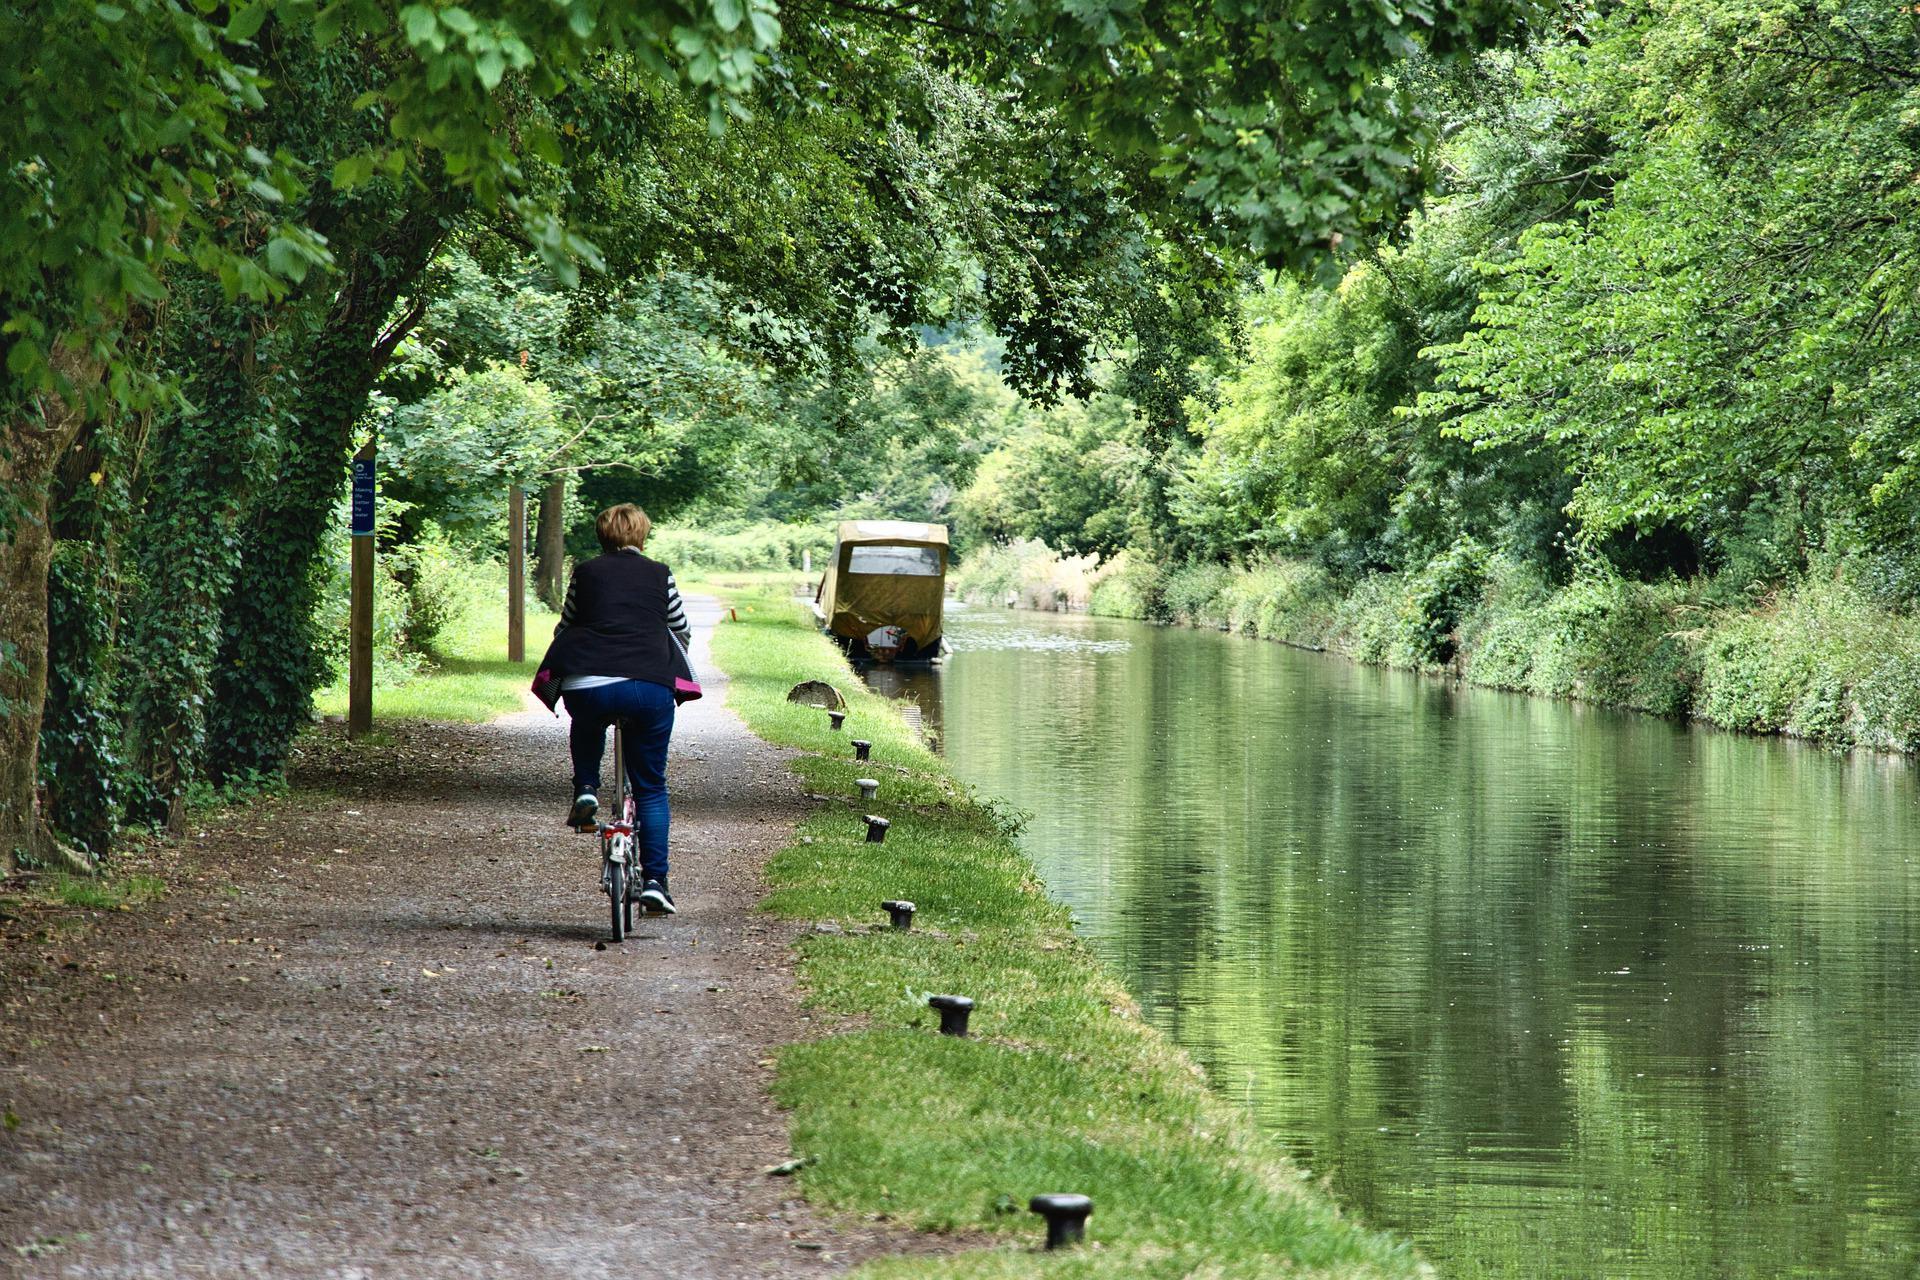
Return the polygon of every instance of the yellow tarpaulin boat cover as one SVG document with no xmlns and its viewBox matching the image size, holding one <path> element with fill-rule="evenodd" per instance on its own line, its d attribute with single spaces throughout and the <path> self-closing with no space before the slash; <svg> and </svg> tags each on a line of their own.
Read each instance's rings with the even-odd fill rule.
<svg viewBox="0 0 1920 1280">
<path fill-rule="evenodd" d="M 948 554 L 948 533 L 944 525 L 913 522 L 861 520 L 840 523 L 835 553 L 821 588 L 820 602 L 823 619 L 830 633 L 858 641 L 882 626 L 899 626 L 918 650 L 937 643 L 943 627 L 944 579 Z"/>
</svg>

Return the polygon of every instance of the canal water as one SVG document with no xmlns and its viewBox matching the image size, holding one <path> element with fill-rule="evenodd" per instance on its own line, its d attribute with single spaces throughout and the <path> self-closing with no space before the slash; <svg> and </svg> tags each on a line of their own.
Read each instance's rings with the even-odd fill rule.
<svg viewBox="0 0 1920 1280">
<path fill-rule="evenodd" d="M 1446 1277 L 1893 1277 L 1920 1270 L 1920 770 L 1906 762 L 1689 728 L 1657 719 L 1457 686 L 1241 638 L 1076 616 L 958 609 L 948 615 L 953 656 L 937 674 L 876 673 L 873 683 L 914 700 L 959 775 L 1033 814 L 1022 840 L 1050 885 L 1159 1025 L 1367 1222 L 1409 1234 Z"/>
</svg>

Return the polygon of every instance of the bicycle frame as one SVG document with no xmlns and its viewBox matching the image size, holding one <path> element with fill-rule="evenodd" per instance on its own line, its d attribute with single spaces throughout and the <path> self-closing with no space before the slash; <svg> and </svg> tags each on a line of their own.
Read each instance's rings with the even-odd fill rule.
<svg viewBox="0 0 1920 1280">
<path fill-rule="evenodd" d="M 633 926 L 633 908 L 639 892 L 635 874 L 637 870 L 636 808 L 629 786 L 625 766 L 624 721 L 614 722 L 614 770 L 615 786 L 612 810 L 617 816 L 612 821 L 598 823 L 595 829 L 600 839 L 603 859 L 602 890 L 613 898 L 618 887 L 617 900 L 610 903 L 613 941 L 620 942 Z"/>
</svg>

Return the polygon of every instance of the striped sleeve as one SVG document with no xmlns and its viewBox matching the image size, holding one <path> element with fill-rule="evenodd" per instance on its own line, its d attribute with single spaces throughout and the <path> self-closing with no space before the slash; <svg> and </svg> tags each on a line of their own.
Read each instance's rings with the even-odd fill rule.
<svg viewBox="0 0 1920 1280">
<path fill-rule="evenodd" d="M 669 570 L 666 583 L 667 601 L 667 626 L 681 641 L 683 645 L 691 642 L 692 633 L 690 623 L 685 612 L 682 600 L 672 573 Z"/>
<path fill-rule="evenodd" d="M 560 617 L 553 632 L 556 637 L 575 620 L 577 604 L 576 599 L 577 576 L 570 573 L 568 587 L 560 613 Z"/>
</svg>

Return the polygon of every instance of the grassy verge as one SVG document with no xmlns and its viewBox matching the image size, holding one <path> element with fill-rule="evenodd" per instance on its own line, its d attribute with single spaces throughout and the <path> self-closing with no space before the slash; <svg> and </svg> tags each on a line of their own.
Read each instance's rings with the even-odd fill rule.
<svg viewBox="0 0 1920 1280">
<path fill-rule="evenodd" d="M 1404 1276 L 1422 1271 L 1408 1245 L 1351 1224 L 1258 1133 L 1245 1112 L 1210 1092 L 1193 1063 L 1138 1019 L 1130 998 L 1072 932 L 1066 908 L 1047 897 L 1004 814 L 957 783 L 883 700 L 867 692 L 792 604 L 767 594 L 733 597 L 740 619 L 717 628 L 713 656 L 732 678 L 729 700 L 758 735 L 805 751 L 796 766 L 812 790 L 837 798 L 803 820 L 795 842 L 771 860 L 769 912 L 830 924 L 801 944 L 801 977 L 811 1006 L 844 1019 L 847 1031 L 781 1051 L 776 1094 L 792 1111 L 795 1152 L 811 1162 L 797 1175 L 808 1198 L 830 1209 L 897 1220 L 928 1231 L 982 1233 L 985 1247 L 944 1257 L 884 1259 L 859 1273 L 865 1277 L 1058 1275 L 1079 1277 Z M 1086 1248 L 1055 1256 L 1034 1251 L 1040 1225 L 1025 1209 L 1034 1193 L 1080 1191 L 1095 1199 Z M 821 712 L 785 702 L 786 690 L 804 679 L 828 679 L 849 695 L 847 730 L 834 733 Z M 924 999 L 930 991 L 969 995 L 977 1001 L 971 1040 L 940 1037 Z M 909 898 L 920 907 L 913 932 L 883 930 L 880 901 Z M 870 810 L 893 821 L 884 845 L 866 845 L 860 815 Z M 858 802 L 855 778 L 879 778 L 880 799 Z M 857 736 L 873 741 L 873 761 L 856 764 L 848 745 Z"/>
<path fill-rule="evenodd" d="M 557 618 L 543 609 L 530 609 L 525 622 L 528 662 L 508 662 L 505 601 L 467 612 L 440 640 L 433 653 L 431 669 L 384 684 L 377 669 L 372 711 L 376 720 L 421 719 L 479 722 L 523 709 L 525 694 Z M 347 708 L 347 690 L 344 681 L 316 692 L 315 705 L 323 715 L 345 715 Z"/>
</svg>

